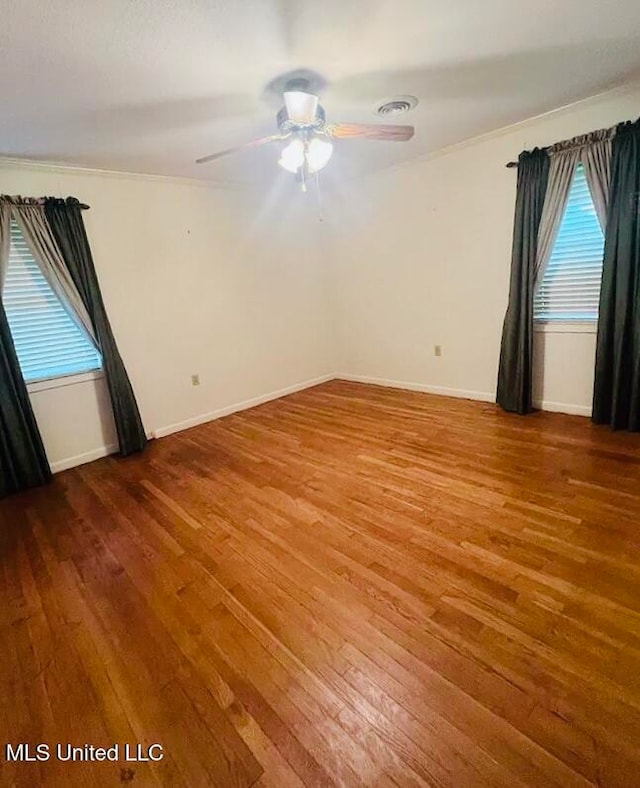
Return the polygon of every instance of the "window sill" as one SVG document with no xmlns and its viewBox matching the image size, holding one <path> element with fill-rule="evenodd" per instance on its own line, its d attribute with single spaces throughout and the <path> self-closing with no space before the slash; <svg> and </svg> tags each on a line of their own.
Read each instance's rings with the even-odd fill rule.
<svg viewBox="0 0 640 788">
<path fill-rule="evenodd" d="M 598 325 L 597 321 L 570 321 L 538 321 L 534 322 L 534 332 L 539 333 L 545 333 L 596 334 Z"/>
<path fill-rule="evenodd" d="M 53 378 L 34 381 L 26 384 L 28 393 L 34 393 L 46 390 L 59 388 L 100 379 L 104 377 L 104 371 L 101 369 Z"/>
</svg>

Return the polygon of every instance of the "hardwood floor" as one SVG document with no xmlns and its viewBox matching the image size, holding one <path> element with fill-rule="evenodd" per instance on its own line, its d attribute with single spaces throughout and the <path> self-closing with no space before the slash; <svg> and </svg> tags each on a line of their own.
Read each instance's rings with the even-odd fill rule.
<svg viewBox="0 0 640 788">
<path fill-rule="evenodd" d="M 1 744 L 163 745 L 164 758 L 151 763 L 117 761 L 2 763 L 1 785 L 68 785 L 267 786 L 391 785 L 488 786 L 639 786 L 640 778 L 640 436 L 608 432 L 585 419 L 554 414 L 509 417 L 490 405 L 335 381 L 160 440 L 141 457 L 103 460 L 63 473 L 48 487 L 0 501 Z"/>
</svg>

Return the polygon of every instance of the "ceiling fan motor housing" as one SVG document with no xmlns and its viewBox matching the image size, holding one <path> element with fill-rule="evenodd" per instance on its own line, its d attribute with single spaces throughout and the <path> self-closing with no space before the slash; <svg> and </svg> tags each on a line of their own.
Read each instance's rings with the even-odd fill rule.
<svg viewBox="0 0 640 788">
<path fill-rule="evenodd" d="M 296 129 L 303 128 L 315 129 L 323 126 L 326 120 L 326 116 L 324 108 L 318 104 L 315 117 L 310 123 L 302 124 L 298 122 L 290 121 L 286 106 L 281 108 L 276 117 L 278 127 L 282 133 L 286 133 Z"/>
</svg>

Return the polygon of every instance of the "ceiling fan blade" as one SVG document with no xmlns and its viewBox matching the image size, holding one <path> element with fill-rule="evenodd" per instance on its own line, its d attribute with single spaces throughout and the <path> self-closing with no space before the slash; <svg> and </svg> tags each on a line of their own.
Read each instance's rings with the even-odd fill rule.
<svg viewBox="0 0 640 788">
<path fill-rule="evenodd" d="M 207 163 L 221 157 L 234 153 L 258 147 L 271 142 L 281 140 L 287 137 L 284 135 L 277 134 L 255 140 L 245 144 L 223 150 L 197 159 L 195 163 L 200 164 Z"/>
<path fill-rule="evenodd" d="M 414 136 L 414 127 L 406 125 L 383 125 L 348 123 L 342 123 L 340 124 L 329 124 L 324 128 L 324 132 L 329 136 L 336 139 L 357 139 L 376 140 L 399 141 L 408 141 Z"/>
</svg>

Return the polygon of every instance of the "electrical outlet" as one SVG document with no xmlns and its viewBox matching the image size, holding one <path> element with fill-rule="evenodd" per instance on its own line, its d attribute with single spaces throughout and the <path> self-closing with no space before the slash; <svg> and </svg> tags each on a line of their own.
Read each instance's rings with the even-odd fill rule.
<svg viewBox="0 0 640 788">
<path fill-rule="evenodd" d="M 437 357 L 441 357 L 442 355 L 442 347 L 439 345 L 435 345 L 434 348 L 434 355 Z"/>
<path fill-rule="evenodd" d="M 200 384 L 199 374 L 193 374 L 191 377 L 192 386 L 199 386 Z"/>
</svg>

